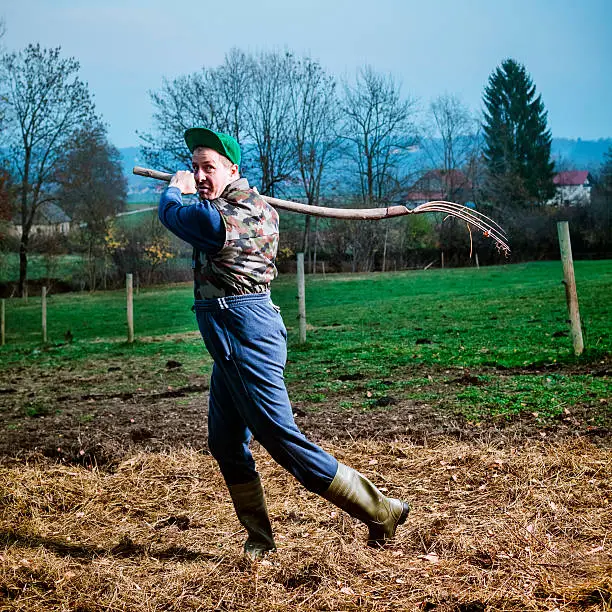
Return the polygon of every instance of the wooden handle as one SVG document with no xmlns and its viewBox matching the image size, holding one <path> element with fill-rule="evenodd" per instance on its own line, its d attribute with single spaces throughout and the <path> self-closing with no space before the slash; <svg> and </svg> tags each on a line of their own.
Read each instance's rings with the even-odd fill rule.
<svg viewBox="0 0 612 612">
<path fill-rule="evenodd" d="M 381 219 L 398 216 L 402 216 L 413 212 L 404 206 L 398 206 L 364 209 L 348 209 L 314 206 L 270 197 L 262 195 L 261 197 L 268 203 L 276 208 L 298 213 L 321 217 L 359 220 L 362 219 Z M 168 173 L 136 166 L 132 169 L 134 174 L 146 177 L 169 182 L 173 175 Z"/>
<path fill-rule="evenodd" d="M 143 176 L 148 178 L 152 178 L 168 182 L 170 181 L 173 175 L 172 174 L 158 171 L 137 166 L 133 167 L 133 174 Z"/>
<path fill-rule="evenodd" d="M 321 217 L 351 220 L 377 220 L 413 214 L 440 212 L 460 219 L 483 232 L 483 236 L 492 238 L 500 251 L 507 255 L 510 251 L 504 231 L 496 222 L 480 212 L 452 202 L 442 201 L 433 201 L 418 205 L 416 208 L 411 209 L 401 205 L 373 208 L 355 209 L 314 206 L 261 195 L 263 199 L 272 206 L 276 208 L 298 213 Z M 169 182 L 173 175 L 155 170 L 138 167 L 133 167 L 133 174 Z"/>
</svg>

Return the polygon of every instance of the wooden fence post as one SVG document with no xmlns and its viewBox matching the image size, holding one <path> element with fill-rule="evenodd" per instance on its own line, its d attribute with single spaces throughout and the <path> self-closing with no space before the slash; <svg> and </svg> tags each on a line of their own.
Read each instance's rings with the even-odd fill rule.
<svg viewBox="0 0 612 612">
<path fill-rule="evenodd" d="M 579 355 L 583 352 L 584 347 L 575 279 L 568 221 L 557 223 L 559 241 L 564 273 L 564 281 L 567 303 L 571 326 L 571 334 L 575 354 Z"/>
<path fill-rule="evenodd" d="M 0 345 L 3 346 L 5 345 L 5 299 L 2 299 L 0 303 Z"/>
<path fill-rule="evenodd" d="M 46 286 L 42 286 L 41 291 L 41 297 L 42 319 L 42 335 L 43 343 L 47 343 L 47 290 Z"/>
<path fill-rule="evenodd" d="M 297 272 L 298 294 L 298 308 L 299 330 L 299 339 L 300 343 L 306 343 L 306 317 L 305 294 L 304 256 L 304 253 L 297 253 Z"/>
<path fill-rule="evenodd" d="M 475 256 L 475 260 L 476 268 L 478 269 L 480 268 L 478 254 L 476 251 Z"/>
<path fill-rule="evenodd" d="M 131 273 L 126 275 L 127 308 L 128 341 L 128 343 L 134 343 L 134 331 L 133 308 L 133 276 Z"/>
</svg>

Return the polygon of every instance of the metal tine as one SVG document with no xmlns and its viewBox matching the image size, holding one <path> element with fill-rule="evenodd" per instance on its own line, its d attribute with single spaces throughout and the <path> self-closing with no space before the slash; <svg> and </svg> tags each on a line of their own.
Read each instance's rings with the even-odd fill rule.
<svg viewBox="0 0 612 612">
<path fill-rule="evenodd" d="M 506 236 L 504 231 L 500 226 L 487 216 L 480 213 L 480 217 L 476 216 L 472 210 L 466 207 L 454 206 L 450 206 L 449 203 L 438 202 L 424 204 L 425 209 L 420 207 L 414 208 L 415 212 L 430 212 L 434 211 L 443 212 L 457 216 L 465 220 L 469 219 L 473 224 L 482 229 L 482 225 L 486 225 L 486 230 L 489 232 L 493 232 L 498 233 L 505 238 Z M 496 225 L 495 229 L 491 224 Z M 433 206 L 429 206 L 429 204 L 434 204 Z"/>
<path fill-rule="evenodd" d="M 505 232 L 501 226 L 491 218 L 481 212 L 456 203 L 445 201 L 432 201 L 416 207 L 415 210 L 424 207 L 429 207 L 429 205 L 437 205 L 439 204 L 448 206 L 465 211 L 472 215 L 485 219 L 499 230 L 499 232 L 505 236 Z"/>
<path fill-rule="evenodd" d="M 419 206 L 413 210 L 428 210 L 432 211 L 435 209 L 429 204 L 436 206 L 441 205 L 445 207 L 444 210 L 450 213 L 452 210 L 461 211 L 473 217 L 476 217 L 480 219 L 485 220 L 497 229 L 499 233 L 505 236 L 505 232 L 503 228 L 491 218 L 478 211 L 473 210 L 467 207 L 448 202 L 440 201 L 435 202 L 429 202 Z"/>
<path fill-rule="evenodd" d="M 498 233 L 494 228 L 477 217 L 470 215 L 469 212 L 452 207 L 444 206 L 432 206 L 425 210 L 414 210 L 418 213 L 423 212 L 442 212 L 459 218 L 473 225 L 479 229 L 487 232 L 492 235 Z"/>
<path fill-rule="evenodd" d="M 439 207 L 437 210 L 452 216 L 455 216 L 473 225 L 479 229 L 491 235 L 497 235 L 501 238 L 505 239 L 505 237 L 494 228 L 484 221 L 473 216 L 466 212 L 444 207 Z"/>
<path fill-rule="evenodd" d="M 466 207 L 460 207 L 459 205 L 449 206 L 452 203 L 440 202 L 428 203 L 413 209 L 413 213 L 436 212 L 442 212 L 461 219 L 488 234 L 505 252 L 509 252 L 510 248 L 506 242 L 504 234 L 499 235 L 495 228 L 486 223 L 475 215 L 473 215 L 471 210 Z M 484 214 L 483 217 L 488 219 Z"/>
<path fill-rule="evenodd" d="M 501 226 L 494 220 L 483 213 L 479 211 L 453 202 L 443 201 L 435 201 L 432 203 L 439 203 L 448 205 L 465 211 L 472 215 L 474 215 L 486 220 L 495 226 L 503 235 L 505 232 Z"/>
</svg>

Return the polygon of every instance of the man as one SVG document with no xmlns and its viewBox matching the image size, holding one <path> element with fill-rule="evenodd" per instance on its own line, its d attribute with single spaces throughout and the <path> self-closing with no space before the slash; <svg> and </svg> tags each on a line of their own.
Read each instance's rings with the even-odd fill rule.
<svg viewBox="0 0 612 612">
<path fill-rule="evenodd" d="M 185 141 L 192 154 L 192 172 L 179 171 L 173 177 L 159 204 L 159 218 L 168 229 L 193 246 L 195 311 L 200 331 L 214 362 L 211 378 L 208 419 L 209 448 L 219 465 L 228 488 L 238 517 L 248 534 L 243 552 L 253 560 L 276 548 L 262 486 L 249 446 L 251 435 L 268 451 L 271 456 L 309 490 L 318 494 L 369 526 L 369 544 L 382 544 L 393 537 L 398 525 L 405 522 L 409 509 L 405 502 L 383 496 L 371 482 L 354 470 L 342 464 L 304 436 L 295 424 L 283 377 L 286 358 L 286 330 L 279 312 L 270 300 L 269 285 L 276 275 L 275 260 L 278 244 L 278 214 L 240 175 L 241 152 L 238 143 L 231 136 L 203 128 L 193 128 L 185 131 Z M 197 193 L 201 197 L 197 204 L 182 206 L 182 194 Z"/>
</svg>

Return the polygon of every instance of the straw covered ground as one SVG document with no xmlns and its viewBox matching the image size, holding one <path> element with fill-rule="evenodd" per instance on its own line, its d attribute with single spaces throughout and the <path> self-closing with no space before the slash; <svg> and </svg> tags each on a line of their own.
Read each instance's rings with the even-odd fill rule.
<svg viewBox="0 0 612 612">
<path fill-rule="evenodd" d="M 393 544 L 384 549 L 367 548 L 365 527 L 301 487 L 256 444 L 254 450 L 264 483 L 279 551 L 252 565 L 242 558 L 243 532 L 215 462 L 207 451 L 206 408 L 211 366 L 193 320 L 189 285 L 142 290 L 136 300 L 136 343 L 124 343 L 125 296 L 121 293 L 54 295 L 49 299 L 49 343 L 40 344 L 40 301 L 10 301 L 7 344 L 0 348 L 0 612 L 138 612 L 348 610 L 441 612 L 564 611 L 612 612 L 612 407 L 611 262 L 576 262 L 586 350 L 580 358 L 573 356 L 559 262 L 540 262 L 526 265 L 308 278 L 308 343 L 299 345 L 294 277 L 278 279 L 272 295 L 282 309 L 290 338 L 286 379 L 296 421 L 301 430 L 343 462 L 362 471 L 389 494 L 409 501 L 413 509 Z"/>
<path fill-rule="evenodd" d="M 212 457 L 191 450 L 135 454 L 108 469 L 59 463 L 41 456 L 25 460 L 5 457 L 0 462 L 0 531 L 3 547 L 0 559 L 0 609 L 32 611 L 283 610 L 451 610 L 467 612 L 490 610 L 610 610 L 612 605 L 612 556 L 608 539 L 612 518 L 612 458 L 610 452 L 579 437 L 554 444 L 528 441 L 521 445 L 488 444 L 440 438 L 430 445 L 364 440 L 323 444 L 326 448 L 382 485 L 389 494 L 410 500 L 414 509 L 391 547 L 379 551 L 364 546 L 365 528 L 299 486 L 257 446 L 255 452 L 265 485 L 279 551 L 252 565 L 241 559 L 243 535 Z"/>
</svg>

